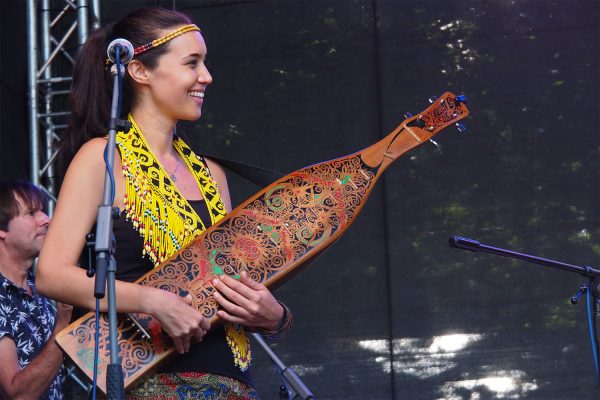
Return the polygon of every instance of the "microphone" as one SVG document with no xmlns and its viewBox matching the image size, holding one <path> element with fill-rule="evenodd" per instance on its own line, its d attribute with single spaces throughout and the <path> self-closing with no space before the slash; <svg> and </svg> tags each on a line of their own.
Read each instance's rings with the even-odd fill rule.
<svg viewBox="0 0 600 400">
<path fill-rule="evenodd" d="M 450 246 L 453 247 L 476 252 L 480 249 L 481 245 L 479 241 L 473 239 L 457 236 L 451 236 L 448 240 Z"/>
<path fill-rule="evenodd" d="M 111 42 L 108 46 L 107 51 L 107 55 L 111 62 L 116 63 L 116 54 L 118 48 L 119 50 L 119 56 L 121 64 L 126 64 L 130 62 L 134 55 L 134 49 L 132 45 L 128 40 L 121 38 L 117 38 Z"/>
</svg>

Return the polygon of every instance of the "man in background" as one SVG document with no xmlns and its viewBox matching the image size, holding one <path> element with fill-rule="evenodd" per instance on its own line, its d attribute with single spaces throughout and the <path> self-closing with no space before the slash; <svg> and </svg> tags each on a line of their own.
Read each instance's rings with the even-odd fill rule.
<svg viewBox="0 0 600 400">
<path fill-rule="evenodd" d="M 72 307 L 59 303 L 54 308 L 50 300 L 38 294 L 35 287 L 32 266 L 41 249 L 51 219 L 43 211 L 45 196 L 43 192 L 32 184 L 24 181 L 0 181 L 0 363 L 0 399 L 26 398 L 45 399 L 63 399 L 61 386 L 63 354 L 54 340 L 56 334 L 66 326 L 70 320 Z"/>
</svg>

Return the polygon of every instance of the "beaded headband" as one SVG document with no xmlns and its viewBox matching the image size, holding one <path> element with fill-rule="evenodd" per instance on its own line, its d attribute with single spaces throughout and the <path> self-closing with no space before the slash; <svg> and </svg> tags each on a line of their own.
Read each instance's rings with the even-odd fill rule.
<svg viewBox="0 0 600 400">
<path fill-rule="evenodd" d="M 160 38 L 156 39 L 149 43 L 139 46 L 134 49 L 134 55 L 138 55 L 143 53 L 151 49 L 159 46 L 185 33 L 192 31 L 200 31 L 200 28 L 194 24 L 189 24 L 182 27 Z"/>
</svg>

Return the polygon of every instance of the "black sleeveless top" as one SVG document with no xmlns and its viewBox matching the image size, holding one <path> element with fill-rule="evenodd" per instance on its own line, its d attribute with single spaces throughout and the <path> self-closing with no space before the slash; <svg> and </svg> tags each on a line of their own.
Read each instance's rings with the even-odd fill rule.
<svg viewBox="0 0 600 400">
<path fill-rule="evenodd" d="M 233 354 L 226 340 L 225 330 L 222 325 L 217 325 L 206 335 L 200 343 L 192 342 L 189 352 L 177 355 L 175 359 L 162 366 L 157 372 L 161 373 L 172 372 L 200 372 L 209 373 L 231 377 L 252 385 L 249 369 L 242 371 L 234 364 Z M 117 268 L 116 279 L 131 282 L 135 281 L 153 268 L 152 262 L 147 258 L 142 258 L 143 239 L 133 227 L 132 222 L 125 219 L 126 215 L 122 214 L 120 219 L 113 221 L 113 229 L 117 244 L 115 254 Z M 187 200 L 208 228 L 206 221 L 210 223 L 211 219 L 204 200 Z"/>
</svg>

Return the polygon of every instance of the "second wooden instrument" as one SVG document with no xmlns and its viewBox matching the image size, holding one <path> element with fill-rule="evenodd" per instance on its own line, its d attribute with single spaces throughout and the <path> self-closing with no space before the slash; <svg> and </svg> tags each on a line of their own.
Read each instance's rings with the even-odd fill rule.
<svg viewBox="0 0 600 400">
<path fill-rule="evenodd" d="M 182 295 L 192 294 L 193 305 L 215 324 L 217 318 L 218 305 L 212 296 L 214 289 L 210 282 L 217 275 L 226 274 L 235 276 L 245 269 L 251 278 L 268 286 L 281 283 L 334 242 L 348 228 L 362 208 L 376 181 L 393 161 L 407 151 L 423 143 L 448 126 L 466 117 L 469 113 L 462 99 L 447 91 L 422 113 L 406 120 L 379 142 L 359 152 L 347 156 L 313 165 L 291 173 L 271 184 L 250 198 L 197 238 L 188 246 L 137 281 L 138 284 L 152 286 Z M 123 316 L 119 319 L 118 344 L 127 388 L 170 356 L 176 354 L 170 339 L 162 330 L 159 323 L 150 315 L 134 314 L 130 318 Z M 90 379 L 93 372 L 95 317 L 93 313 L 89 313 L 70 325 L 57 336 L 57 343 Z M 106 367 L 109 363 L 108 322 L 104 315 L 100 322 L 100 343 L 98 385 L 105 393 Z"/>
</svg>

